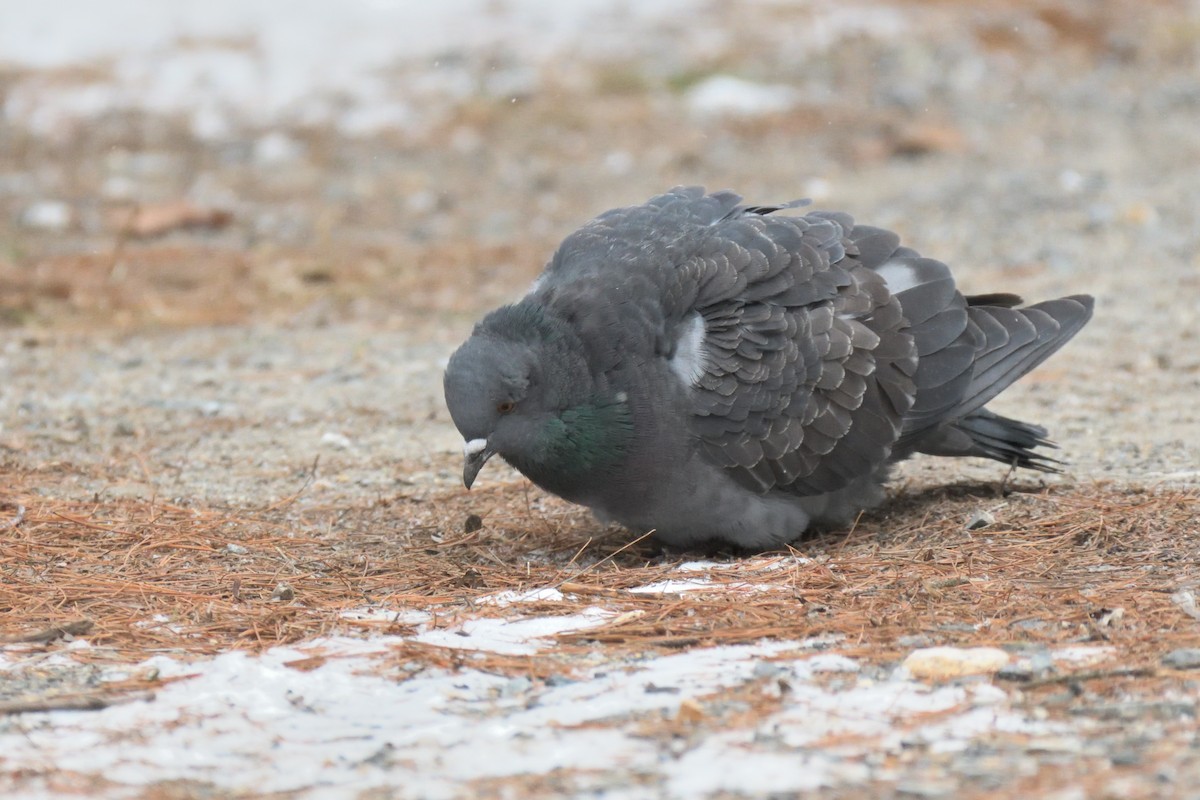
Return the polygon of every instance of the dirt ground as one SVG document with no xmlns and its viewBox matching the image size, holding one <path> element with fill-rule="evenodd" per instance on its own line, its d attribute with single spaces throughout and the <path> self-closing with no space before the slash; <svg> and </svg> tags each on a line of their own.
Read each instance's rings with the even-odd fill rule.
<svg viewBox="0 0 1200 800">
<path fill-rule="evenodd" d="M 213 134 L 186 111 L 124 105 L 68 114 L 50 101 L 116 86 L 120 66 L 100 59 L 47 67 L 0 59 L 0 475 L 0 638 L 24 690 L 0 691 L 0 738 L 59 724 L 36 704 L 86 696 L 98 703 L 158 688 L 154 678 L 63 688 L 30 678 L 32 653 L 62 655 L 68 664 L 113 670 L 165 652 L 184 660 L 302 645 L 328 635 L 396 635 L 401 662 L 432 670 L 472 670 L 552 688 L 555 676 L 721 646 L 824 640 L 879 682 L 918 647 L 999 646 L 1016 657 L 1071 646 L 1107 648 L 1098 663 L 988 674 L 1022 718 L 1059 722 L 1058 739 L 988 729 L 956 749 L 912 740 L 880 755 L 833 736 L 786 750 L 851 766 L 819 783 L 768 785 L 777 796 L 816 788 L 830 797 L 1200 797 L 1199 674 L 1184 653 L 1200 646 L 1200 208 L 1200 6 L 1190 1 L 814 4 L 677 2 L 662 16 L 596 23 L 539 50 L 519 25 L 511 38 L 390 61 L 376 76 L 410 115 L 363 133 L 330 119 L 238 118 Z M 735 189 L 754 202 L 800 198 L 900 232 L 909 245 L 951 264 L 965 292 L 1014 291 L 1032 300 L 1085 291 L 1097 296 L 1096 318 L 1067 348 L 992 405 L 998 412 L 1047 425 L 1069 466 L 1061 476 L 1015 475 L 1009 495 L 995 464 L 915 460 L 899 471 L 890 503 L 855 526 L 771 555 L 718 554 L 704 591 L 633 594 L 635 588 L 677 578 L 690 556 L 660 552 L 535 490 L 505 466 L 491 463 L 472 494 L 460 488 L 461 446 L 440 397 L 444 361 L 481 313 L 524 292 L 561 238 L 598 212 L 688 183 Z M 418 623 L 352 621 L 353 609 L 416 610 L 459 623 L 517 612 L 480 599 L 549 587 L 560 595 L 518 613 L 563 616 L 599 607 L 614 615 L 603 627 L 559 634 L 539 657 L 485 653 L 467 665 L 454 648 L 411 639 Z M 758 791 L 715 783 L 701 792 L 660 767 L 572 769 L 570 762 L 428 786 L 429 796 L 755 796 Z M 706 737 L 784 713 L 788 693 L 717 698 L 600 721 L 675 758 L 704 751 Z M 17 796 L 245 797 L 257 790 L 171 776 L 142 781 L 0 755 L 0 788 Z M 420 797 L 384 778 L 356 793 L 288 785 L 286 796 Z M 738 593 L 788 557 L 786 592 Z M 257 52 L 253 41 L 234 38 L 220 52 Z M 722 751 L 761 755 L 762 738 Z M 213 47 L 202 38 L 176 41 L 176 49 Z M 991 524 L 966 530 L 981 511 Z"/>
</svg>

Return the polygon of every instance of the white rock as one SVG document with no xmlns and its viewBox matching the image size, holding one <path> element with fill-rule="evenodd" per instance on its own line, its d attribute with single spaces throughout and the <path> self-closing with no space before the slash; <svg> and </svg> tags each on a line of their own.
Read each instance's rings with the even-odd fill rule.
<svg viewBox="0 0 1200 800">
<path fill-rule="evenodd" d="M 811 199 L 815 201 L 820 201 L 828 199 L 832 192 L 832 184 L 828 179 L 821 177 L 815 177 L 806 181 L 803 186 L 803 196 Z"/>
<path fill-rule="evenodd" d="M 686 101 L 691 111 L 700 115 L 757 116 L 785 111 L 795 106 L 798 98 L 797 92 L 790 87 L 777 84 L 761 84 L 726 75 L 715 75 L 699 83 L 688 91 Z"/>
<path fill-rule="evenodd" d="M 1072 194 L 1080 192 L 1084 187 L 1085 183 L 1085 179 L 1083 175 L 1077 171 L 1072 169 L 1065 169 L 1059 173 L 1058 180 L 1060 189 L 1065 192 Z"/>
<path fill-rule="evenodd" d="M 256 163 L 266 166 L 279 165 L 297 161 L 305 155 L 306 148 L 302 143 L 280 131 L 272 131 L 261 137 L 255 142 L 253 156 Z"/>
<path fill-rule="evenodd" d="M 54 200 L 41 200 L 27 207 L 21 215 L 21 223 L 26 227 L 50 231 L 62 231 L 70 225 L 73 215 L 70 205 L 62 201 Z"/>
<path fill-rule="evenodd" d="M 604 166 L 611 173 L 615 175 L 624 175 L 629 173 L 635 165 L 634 157 L 627 150 L 616 150 L 609 153 L 604 160 Z"/>
<path fill-rule="evenodd" d="M 340 433 L 331 431 L 324 433 L 321 437 L 321 443 L 327 445 L 340 449 L 348 449 L 352 447 L 352 442 L 348 437 Z"/>
<path fill-rule="evenodd" d="M 989 526 L 995 523 L 995 518 L 993 514 L 985 510 L 975 511 L 969 519 L 965 526 L 968 531 L 978 530 Z"/>
<path fill-rule="evenodd" d="M 916 678 L 940 680 L 963 676 L 995 673 L 1010 662 L 1010 654 L 998 648 L 986 647 L 966 648 L 944 647 L 933 647 L 912 651 L 901 665 L 911 675 Z"/>
</svg>

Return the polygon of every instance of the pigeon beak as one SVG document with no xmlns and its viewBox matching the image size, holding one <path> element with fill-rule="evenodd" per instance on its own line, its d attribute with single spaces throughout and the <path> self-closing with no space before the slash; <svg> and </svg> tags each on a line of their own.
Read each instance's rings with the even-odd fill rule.
<svg viewBox="0 0 1200 800">
<path fill-rule="evenodd" d="M 477 475 L 490 457 L 494 455 L 494 451 L 488 448 L 487 440 L 483 438 L 478 438 L 466 442 L 463 447 L 464 459 L 463 481 L 466 488 L 471 489 Z"/>
</svg>

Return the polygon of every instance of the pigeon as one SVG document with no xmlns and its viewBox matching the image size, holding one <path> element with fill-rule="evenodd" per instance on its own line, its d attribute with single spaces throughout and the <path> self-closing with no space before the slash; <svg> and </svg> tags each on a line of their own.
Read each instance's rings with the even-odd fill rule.
<svg viewBox="0 0 1200 800">
<path fill-rule="evenodd" d="M 1060 463 L 1037 449 L 1052 446 L 1043 427 L 994 414 L 985 405 L 1070 340 L 1092 316 L 1093 297 L 1076 295 L 1029 305 L 1011 293 L 963 296 L 946 265 L 901 245 L 896 233 L 860 224 L 843 212 L 782 213 L 809 201 L 748 206 L 733 192 L 680 186 L 638 205 L 606 211 L 565 239 L 524 299 L 487 314 L 449 360 L 443 380 L 450 417 L 464 439 L 464 483 L 468 490 L 488 459 L 497 454 L 539 487 L 669 546 L 683 549 L 726 544 L 750 550 L 766 550 L 797 539 L 812 525 L 839 526 L 882 501 L 890 466 L 916 453 L 990 458 L 1011 466 L 1056 473 Z"/>
</svg>

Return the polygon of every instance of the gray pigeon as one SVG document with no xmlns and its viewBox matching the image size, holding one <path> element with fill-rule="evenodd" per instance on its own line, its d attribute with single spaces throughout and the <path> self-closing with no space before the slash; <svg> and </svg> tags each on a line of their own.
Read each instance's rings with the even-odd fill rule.
<svg viewBox="0 0 1200 800">
<path fill-rule="evenodd" d="M 794 540 L 812 523 L 839 525 L 881 500 L 889 466 L 917 452 L 943 456 L 982 456 L 1020 467 L 1052 472 L 1058 462 L 1033 449 L 1050 445 L 1044 428 L 993 414 L 983 406 L 1067 342 L 1091 318 L 1093 299 L 1083 294 L 1021 307 L 1013 294 L 961 295 L 947 266 L 900 245 L 896 234 L 856 223 L 845 213 L 815 211 L 799 217 L 771 213 L 805 204 L 743 205 L 738 194 L 675 187 L 641 205 L 607 211 L 567 237 L 524 299 L 489 313 L 451 358 L 443 379 L 447 406 L 465 442 L 464 484 L 469 488 L 486 461 L 497 453 L 541 488 L 672 546 L 687 547 L 714 539 L 757 550 Z"/>
</svg>

